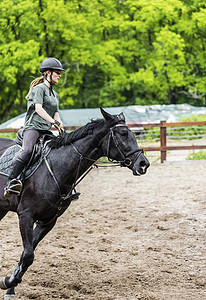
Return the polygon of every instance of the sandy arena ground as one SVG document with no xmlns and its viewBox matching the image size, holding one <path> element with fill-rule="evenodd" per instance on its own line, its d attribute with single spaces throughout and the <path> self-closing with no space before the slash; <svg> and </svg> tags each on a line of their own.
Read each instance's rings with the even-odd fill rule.
<svg viewBox="0 0 206 300">
<path fill-rule="evenodd" d="M 136 177 L 127 169 L 118 167 L 114 168 L 99 168 L 88 175 L 77 189 L 82 193 L 80 199 L 72 204 L 62 217 L 60 217 L 55 227 L 38 246 L 34 262 L 25 275 L 22 283 L 16 288 L 17 300 L 36 299 L 40 300 L 53 299 L 100 300 L 206 300 L 206 165 L 204 161 L 194 162 L 168 163 L 162 164 L 154 163 L 149 169 L 147 174 L 141 177 Z M 21 239 L 19 234 L 17 216 L 11 212 L 0 222 L 0 278 L 10 275 L 16 265 L 22 250 Z M 3 299 L 4 291 L 0 290 L 0 299 Z"/>
</svg>

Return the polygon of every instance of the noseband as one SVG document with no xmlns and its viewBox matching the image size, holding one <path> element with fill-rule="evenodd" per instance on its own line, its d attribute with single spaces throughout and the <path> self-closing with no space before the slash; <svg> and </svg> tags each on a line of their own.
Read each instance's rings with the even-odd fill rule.
<svg viewBox="0 0 206 300">
<path fill-rule="evenodd" d="M 109 158 L 109 156 L 111 141 L 113 140 L 114 143 L 117 149 L 121 156 L 122 160 L 117 162 L 122 164 L 120 165 L 126 167 L 127 167 L 131 166 L 133 162 L 131 158 L 129 158 L 129 156 L 135 153 L 137 153 L 136 159 L 135 159 L 136 161 L 142 152 L 143 154 L 143 149 L 139 148 L 138 148 L 127 153 L 124 153 L 124 152 L 121 148 L 120 144 L 117 138 L 114 133 L 114 129 L 118 127 L 127 127 L 128 129 L 128 125 L 124 124 L 117 124 L 111 128 L 110 129 L 109 137 L 108 141 L 107 150 L 107 156 L 109 160 L 109 161 L 113 162 L 113 160 Z"/>
</svg>

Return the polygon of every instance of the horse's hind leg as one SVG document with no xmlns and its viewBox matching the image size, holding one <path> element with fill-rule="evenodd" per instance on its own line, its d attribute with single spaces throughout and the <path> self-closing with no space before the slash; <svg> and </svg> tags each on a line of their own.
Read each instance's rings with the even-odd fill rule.
<svg viewBox="0 0 206 300">
<path fill-rule="evenodd" d="M 21 281 L 24 274 L 28 268 L 33 262 L 34 258 L 33 243 L 33 219 L 31 215 L 28 211 L 24 211 L 26 212 L 21 212 L 19 215 L 19 220 L 20 230 L 22 238 L 24 250 L 22 254 L 19 262 L 16 268 L 11 276 L 3 278 L 1 282 L 0 283 L 0 287 L 3 289 L 9 289 L 18 285 Z"/>
</svg>

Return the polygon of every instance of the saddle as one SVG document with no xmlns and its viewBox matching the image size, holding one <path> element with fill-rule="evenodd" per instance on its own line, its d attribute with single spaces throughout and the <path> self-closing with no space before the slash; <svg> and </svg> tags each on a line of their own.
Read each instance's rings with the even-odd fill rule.
<svg viewBox="0 0 206 300">
<path fill-rule="evenodd" d="M 36 170 L 42 162 L 44 158 L 48 155 L 51 150 L 47 145 L 54 135 L 52 133 L 48 132 L 41 136 L 37 141 L 37 142 L 34 147 L 33 150 L 30 160 L 26 168 L 24 176 L 24 179 L 28 179 Z M 8 148 L 2 155 L 0 158 L 0 174 L 7 176 L 10 174 L 13 167 L 13 161 L 15 161 L 15 157 L 21 149 L 22 148 L 23 136 L 23 130 L 21 129 L 17 132 L 17 136 L 15 141 L 16 143 Z"/>
</svg>

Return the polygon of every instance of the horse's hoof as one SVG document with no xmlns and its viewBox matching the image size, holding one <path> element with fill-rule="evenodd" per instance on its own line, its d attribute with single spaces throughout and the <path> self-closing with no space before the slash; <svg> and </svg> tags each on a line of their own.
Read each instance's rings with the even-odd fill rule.
<svg viewBox="0 0 206 300">
<path fill-rule="evenodd" d="M 6 284 L 5 280 L 6 282 L 6 277 L 5 277 L 1 280 L 0 284 L 0 288 L 5 290 L 9 288 L 7 287 Z"/>
<path fill-rule="evenodd" d="M 4 300 L 16 299 L 16 296 L 14 294 L 8 295 L 10 294 L 6 294 L 4 297 Z"/>
</svg>

